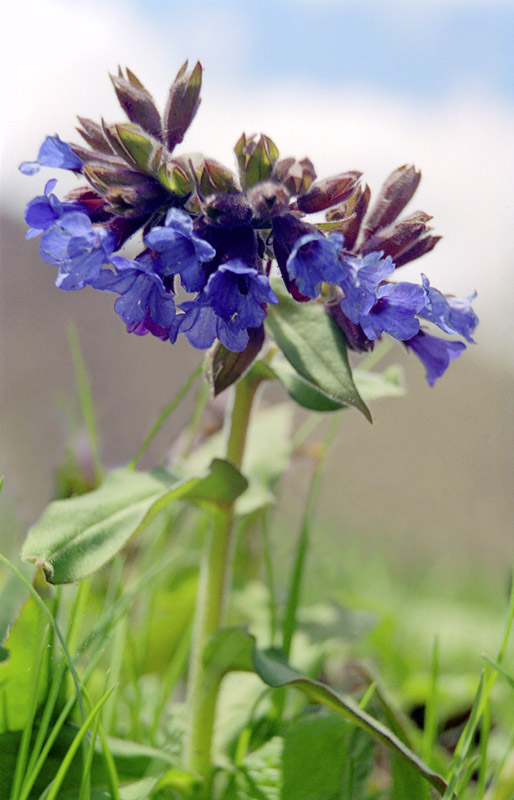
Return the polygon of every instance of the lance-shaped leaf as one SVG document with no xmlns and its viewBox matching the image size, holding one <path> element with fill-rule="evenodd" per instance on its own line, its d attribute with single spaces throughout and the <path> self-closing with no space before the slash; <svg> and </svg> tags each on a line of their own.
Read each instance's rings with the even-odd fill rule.
<svg viewBox="0 0 514 800">
<path fill-rule="evenodd" d="M 341 696 L 322 684 L 304 676 L 286 663 L 281 652 L 271 649 L 264 652 L 255 647 L 252 657 L 254 669 L 265 683 L 274 688 L 290 686 L 302 692 L 312 703 L 324 705 L 365 731 L 410 765 L 443 796 L 447 788 L 447 784 L 443 777 L 431 769 L 388 728 L 359 707 L 352 698 Z"/>
<path fill-rule="evenodd" d="M 159 113 L 150 94 L 143 85 L 131 71 L 127 69 L 127 79 L 125 79 L 121 71 L 118 76 L 110 76 L 119 101 L 130 120 L 138 125 L 157 139 L 161 140 L 162 134 L 161 121 Z"/>
<path fill-rule="evenodd" d="M 351 196 L 355 190 L 362 173 L 355 171 L 351 171 L 316 182 L 312 185 L 308 192 L 299 197 L 296 203 L 296 207 L 301 211 L 307 213 L 314 213 L 324 210 L 342 202 Z"/>
<path fill-rule="evenodd" d="M 62 583 L 80 580 L 103 566 L 134 535 L 143 529 L 159 511 L 175 500 L 185 500 L 199 505 L 224 506 L 233 502 L 246 489 L 247 481 L 232 464 L 215 458 L 206 474 L 180 481 L 164 469 L 143 474 L 123 469 L 113 471 L 99 488 L 85 495 L 51 503 L 36 524 L 30 529 L 22 551 L 22 558 L 42 567 L 50 583 Z"/>
<path fill-rule="evenodd" d="M 386 179 L 374 204 L 367 216 L 364 223 L 364 230 L 366 237 L 370 235 L 379 229 L 387 226 L 395 220 L 413 196 L 419 184 L 421 177 L 421 172 L 417 171 L 413 165 L 403 165 L 397 169 Z"/>
<path fill-rule="evenodd" d="M 191 73 L 187 73 L 188 62 L 186 61 L 179 71 L 170 89 L 167 103 L 163 119 L 163 134 L 164 142 L 171 152 L 177 144 L 181 142 L 197 111 L 200 103 L 200 95 L 202 79 L 202 66 L 198 61 Z"/>
<path fill-rule="evenodd" d="M 287 292 L 279 281 L 273 281 L 273 288 L 280 301 L 278 305 L 269 307 L 265 323 L 266 328 L 289 362 L 300 375 L 334 401 L 357 408 L 371 421 L 371 414 L 361 397 L 353 380 L 347 354 L 345 340 L 337 324 L 326 314 L 322 305 L 317 303 L 297 303 Z"/>
</svg>

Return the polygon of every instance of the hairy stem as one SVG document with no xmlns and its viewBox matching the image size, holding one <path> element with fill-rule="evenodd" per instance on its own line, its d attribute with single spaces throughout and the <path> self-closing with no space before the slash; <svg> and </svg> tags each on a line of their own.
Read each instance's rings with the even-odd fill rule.
<svg viewBox="0 0 514 800">
<path fill-rule="evenodd" d="M 232 505 L 217 509 L 204 549 L 197 600 L 188 688 L 189 726 L 187 744 L 186 762 L 189 769 L 205 779 L 205 796 L 208 797 L 208 787 L 212 769 L 211 753 L 219 682 L 217 677 L 213 678 L 203 660 L 203 654 L 208 640 L 223 624 L 224 613 L 231 580 L 234 509 Z M 232 407 L 227 414 L 228 429 L 227 434 L 226 458 L 240 468 L 242 464 L 252 406 L 259 380 L 246 374 L 236 385 Z"/>
</svg>

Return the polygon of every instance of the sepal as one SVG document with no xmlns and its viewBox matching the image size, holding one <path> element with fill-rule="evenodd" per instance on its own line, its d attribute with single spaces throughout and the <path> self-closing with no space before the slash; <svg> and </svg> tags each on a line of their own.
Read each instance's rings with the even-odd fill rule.
<svg viewBox="0 0 514 800">
<path fill-rule="evenodd" d="M 116 133 L 116 137 L 124 153 L 125 160 L 130 164 L 146 173 L 152 173 L 152 165 L 160 163 L 162 157 L 163 147 L 157 140 L 144 132 L 140 126 L 133 124 L 118 125 L 115 126 Z"/>
<path fill-rule="evenodd" d="M 89 146 L 96 152 L 112 155 L 114 151 L 105 136 L 102 126 L 90 119 L 78 116 L 80 127 L 75 128 Z"/>
</svg>

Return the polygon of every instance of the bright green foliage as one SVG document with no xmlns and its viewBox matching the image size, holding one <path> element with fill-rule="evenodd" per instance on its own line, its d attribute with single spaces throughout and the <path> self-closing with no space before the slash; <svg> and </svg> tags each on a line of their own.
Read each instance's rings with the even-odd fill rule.
<svg viewBox="0 0 514 800">
<path fill-rule="evenodd" d="M 27 598 L 4 643 L 8 656 L 0 665 L 0 732 L 20 730 L 24 725 L 34 703 L 33 694 L 37 692 L 36 707 L 44 700 L 48 678 L 48 661 L 49 651 L 43 646 L 47 636 L 46 620 L 40 608 L 32 596 Z M 35 686 L 35 678 L 38 672 L 38 666 L 41 666 L 38 687 Z"/>
<path fill-rule="evenodd" d="M 285 734 L 283 757 L 283 783 L 282 796 L 283 800 L 359 800 L 365 797 L 365 784 L 370 775 L 372 763 L 372 743 L 370 737 L 354 728 L 337 714 L 328 715 L 315 715 L 299 721 Z"/>
<path fill-rule="evenodd" d="M 344 340 L 337 325 L 326 313 L 322 305 L 315 303 L 297 303 L 277 281 L 272 283 L 273 289 L 280 301 L 278 305 L 269 307 L 265 325 L 269 333 L 292 366 L 301 377 L 316 390 L 342 406 L 354 406 L 371 421 L 371 414 L 361 397 L 353 380 Z M 285 388 L 294 384 L 289 377 Z"/>
<path fill-rule="evenodd" d="M 99 489 L 79 497 L 52 502 L 38 523 L 30 530 L 22 551 L 22 558 L 42 566 L 49 581 L 55 584 L 80 580 L 98 569 L 111 559 L 126 542 L 150 522 L 158 512 L 175 500 L 184 500 L 201 505 L 223 505 L 233 501 L 246 489 L 246 482 L 234 466 L 217 458 L 206 476 L 178 481 L 171 473 L 161 470 L 148 473 L 138 473 L 127 470 L 117 470 L 111 473 Z"/>
</svg>

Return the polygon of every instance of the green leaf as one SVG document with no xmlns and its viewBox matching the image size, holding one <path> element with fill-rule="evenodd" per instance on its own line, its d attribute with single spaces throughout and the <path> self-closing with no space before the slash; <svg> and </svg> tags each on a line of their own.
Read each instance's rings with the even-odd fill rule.
<svg viewBox="0 0 514 800">
<path fill-rule="evenodd" d="M 51 503 L 37 523 L 30 530 L 22 550 L 22 559 L 34 562 L 43 568 L 50 583 L 62 583 L 80 580 L 98 569 L 111 559 L 128 540 L 150 522 L 158 512 L 175 500 L 185 500 L 200 505 L 225 506 L 233 502 L 246 489 L 247 481 L 231 463 L 215 458 L 205 475 L 179 481 L 166 470 L 158 470 L 148 473 L 139 473 L 125 469 L 113 471 L 98 489 L 85 495 Z"/>
<path fill-rule="evenodd" d="M 328 395 L 319 388 L 301 376 L 291 365 L 285 358 L 277 354 L 268 366 L 270 370 L 276 377 L 284 387 L 292 399 L 301 406 L 310 410 L 321 412 L 327 412 L 336 411 L 348 407 L 346 403 L 336 400 Z"/>
<path fill-rule="evenodd" d="M 277 736 L 267 741 L 264 745 L 248 755 L 238 766 L 236 773 L 232 775 L 228 785 L 222 796 L 221 800 L 282 800 L 283 796 L 281 792 L 281 766 L 283 743 L 282 738 Z"/>
<path fill-rule="evenodd" d="M 219 678 L 231 671 L 252 671 L 252 654 L 255 644 L 245 627 L 240 626 L 220 629 L 210 638 L 205 647 L 203 657 L 204 664 L 209 667 L 210 674 Z"/>
<path fill-rule="evenodd" d="M 41 653 L 45 631 L 45 619 L 41 609 L 33 597 L 29 596 L 14 623 L 4 644 L 9 657 L 0 664 L 0 731 L 13 731 L 23 729 L 33 703 L 34 683 L 34 667 L 38 653 L 45 658 L 39 689 L 38 705 L 44 700 L 48 671 L 48 657 L 49 651 Z"/>
<path fill-rule="evenodd" d="M 363 797 L 361 790 L 372 769 L 372 758 L 371 737 L 352 726 L 337 714 L 323 714 L 303 719 L 288 730 L 284 738 L 283 763 L 283 784 L 281 800 L 357 800 Z"/>
<path fill-rule="evenodd" d="M 164 794 L 164 790 L 168 790 L 175 793 L 181 798 L 194 800 L 198 796 L 202 781 L 197 775 L 187 771 L 175 769 L 170 769 L 159 780 L 153 789 L 152 796 L 155 800 L 159 800 L 160 797 L 169 797 L 169 794 Z M 163 791 L 162 795 L 158 794 Z"/>
<path fill-rule="evenodd" d="M 281 282 L 273 281 L 273 288 L 280 301 L 278 305 L 269 306 L 265 324 L 268 331 L 289 362 L 300 376 L 334 401 L 346 406 L 353 406 L 362 412 L 372 422 L 370 412 L 360 395 L 354 382 L 348 360 L 345 341 L 339 328 L 324 310 L 323 305 L 316 303 L 299 303 L 291 297 Z"/>
<path fill-rule="evenodd" d="M 364 711 L 350 698 L 343 698 L 327 687 L 302 675 L 286 663 L 281 652 L 273 649 L 264 652 L 255 648 L 253 654 L 254 669 L 264 682 L 275 688 L 291 686 L 303 692 L 311 702 L 323 704 L 368 733 L 415 768 L 440 794 L 444 794 L 447 787 L 445 780 L 430 768 L 385 726 Z"/>
</svg>

